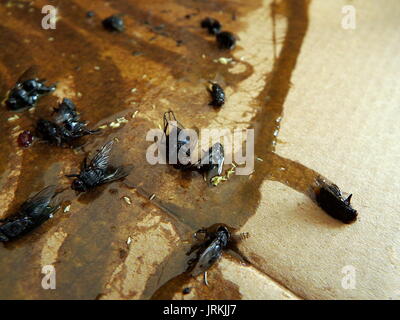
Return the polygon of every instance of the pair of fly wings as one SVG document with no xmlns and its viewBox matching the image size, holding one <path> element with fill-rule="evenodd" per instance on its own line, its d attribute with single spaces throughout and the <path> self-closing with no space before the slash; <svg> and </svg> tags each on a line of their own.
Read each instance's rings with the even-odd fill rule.
<svg viewBox="0 0 400 320">
<path fill-rule="evenodd" d="M 169 126 L 172 126 L 171 122 L 175 122 L 176 123 L 175 127 L 180 130 L 184 129 L 184 126 L 178 121 L 177 120 L 173 111 L 168 111 L 164 113 L 163 120 L 164 128 L 164 132 L 167 136 L 167 131 L 169 128 Z M 179 130 L 178 133 L 179 135 Z"/>
<path fill-rule="evenodd" d="M 37 65 L 34 65 L 30 67 L 18 78 L 17 82 L 20 83 L 21 83 L 27 80 L 35 79 L 37 78 L 38 70 L 39 69 Z"/>
<path fill-rule="evenodd" d="M 222 254 L 222 248 L 220 239 L 217 236 L 210 244 L 201 254 L 191 273 L 191 275 L 195 277 L 196 276 L 204 272 L 208 269 L 219 259 Z"/>
<path fill-rule="evenodd" d="M 110 168 L 109 164 L 111 151 L 115 140 L 111 140 L 102 147 L 96 154 L 91 161 L 88 167 L 91 169 L 98 169 L 109 174 L 106 175 L 103 182 L 109 182 L 120 179 L 127 176 L 132 168 L 132 166 L 120 166 L 116 168 Z"/>
<path fill-rule="evenodd" d="M 44 83 L 46 82 L 46 79 L 40 79 L 38 78 L 39 70 L 39 66 L 35 65 L 34 65 L 30 67 L 18 78 L 17 83 L 22 83 L 28 80 L 36 79 L 41 82 Z M 55 90 L 55 85 L 58 83 L 55 83 L 54 86 L 52 85 L 49 87 L 54 87 Z"/>
<path fill-rule="evenodd" d="M 59 204 L 52 204 L 54 196 L 56 195 L 56 186 L 52 185 L 45 188 L 35 195 L 24 202 L 20 207 L 19 214 L 24 216 L 28 215 L 30 216 L 36 213 L 41 213 L 45 208 L 50 206 L 56 208 L 57 208 Z"/>
</svg>

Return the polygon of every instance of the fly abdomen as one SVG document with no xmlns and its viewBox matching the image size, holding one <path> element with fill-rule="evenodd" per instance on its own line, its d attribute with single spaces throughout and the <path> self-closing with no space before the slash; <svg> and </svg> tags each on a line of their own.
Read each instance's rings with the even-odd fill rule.
<svg viewBox="0 0 400 320">
<path fill-rule="evenodd" d="M 28 232 L 33 229 L 36 225 L 35 224 L 32 220 L 27 217 L 22 217 L 24 218 L 20 218 L 13 221 L 9 221 L 0 226 L 0 241 L 8 241 L 24 234 Z M 7 238 L 7 240 L 1 240 L 1 234 Z"/>
</svg>

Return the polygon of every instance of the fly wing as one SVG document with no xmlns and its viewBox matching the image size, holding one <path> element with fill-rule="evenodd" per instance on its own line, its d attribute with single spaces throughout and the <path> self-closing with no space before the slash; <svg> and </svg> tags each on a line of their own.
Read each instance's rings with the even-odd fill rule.
<svg viewBox="0 0 400 320">
<path fill-rule="evenodd" d="M 21 205 L 19 213 L 25 215 L 30 215 L 31 213 L 41 211 L 48 206 L 55 195 L 56 187 L 57 186 L 52 185 L 45 188 L 35 195 L 27 200 Z"/>
<path fill-rule="evenodd" d="M 216 169 L 216 173 L 219 175 L 221 175 L 223 167 L 224 161 L 224 149 L 222 145 L 223 144 L 217 143 L 210 149 L 210 160 L 211 164 L 215 165 Z"/>
<path fill-rule="evenodd" d="M 114 140 L 110 140 L 112 141 L 107 142 L 96 154 L 93 158 L 90 163 L 90 167 L 94 168 L 95 169 L 99 169 L 105 171 L 108 167 L 110 158 L 110 154 L 114 143 Z"/>
<path fill-rule="evenodd" d="M 36 65 L 34 65 L 30 67 L 18 78 L 17 82 L 21 83 L 27 80 L 35 79 L 38 73 L 38 66 Z"/>
<path fill-rule="evenodd" d="M 204 252 L 200 255 L 200 257 L 198 261 L 191 272 L 191 275 L 195 277 L 196 276 L 204 272 L 210 268 L 220 257 L 222 254 L 222 247 L 219 239 L 217 238 L 218 239 L 214 239 Z"/>
<path fill-rule="evenodd" d="M 164 123 L 164 133 L 167 134 L 168 134 L 168 127 L 170 126 L 177 129 L 184 129 L 184 126 L 178 121 L 177 120 L 173 111 L 172 112 L 171 110 L 164 113 L 163 121 Z M 179 135 L 179 130 L 178 133 Z"/>
<path fill-rule="evenodd" d="M 133 167 L 130 165 L 126 165 L 128 166 L 121 166 L 114 169 L 103 178 L 101 182 L 103 185 L 103 183 L 107 183 L 121 179 L 129 175 L 129 174 Z"/>
</svg>

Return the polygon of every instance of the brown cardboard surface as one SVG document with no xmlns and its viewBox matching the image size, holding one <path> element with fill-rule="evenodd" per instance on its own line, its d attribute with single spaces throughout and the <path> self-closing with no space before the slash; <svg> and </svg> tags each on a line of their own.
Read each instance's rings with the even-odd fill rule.
<svg viewBox="0 0 400 320">
<path fill-rule="evenodd" d="M 400 91 L 396 80 L 400 69 L 400 62 L 393 58 L 393 52 L 400 50 L 396 28 L 399 9 L 395 2 L 388 2 L 383 7 L 375 1 L 352 2 L 357 10 L 357 25 L 355 30 L 344 30 L 339 26 L 342 2 L 334 1 L 315 1 L 310 8 L 310 26 L 292 80 L 292 87 L 286 101 L 276 151 L 279 155 L 295 160 L 335 181 L 345 191 L 353 193 L 353 206 L 359 210 L 359 221 L 349 226 L 344 226 L 329 218 L 323 216 L 321 210 L 311 203 L 309 199 L 276 182 L 264 182 L 261 205 L 254 219 L 255 226 L 246 225 L 242 228 L 253 230 L 262 221 L 266 228 L 259 228 L 266 241 L 256 249 L 265 260 L 264 267 L 267 273 L 283 282 L 301 296 L 309 298 L 372 298 L 389 299 L 398 298 L 400 283 L 399 271 L 400 253 L 398 194 L 400 172 L 397 166 L 400 159 L 400 149 L 397 137 L 398 129 L 397 109 L 400 99 Z M 342 287 L 342 268 L 348 265 L 354 266 L 356 273 L 356 288 L 347 290 Z"/>
<path fill-rule="evenodd" d="M 399 27 L 400 6 L 397 0 L 355 0 L 218 1 L 203 3 L 196 1 L 154 1 L 94 2 L 84 0 L 59 7 L 59 25 L 54 32 L 39 29 L 41 1 L 28 4 L 11 1 L 0 5 L 1 27 L 0 44 L 8 49 L 0 51 L 0 94 L 1 100 L 23 70 L 31 64 L 40 64 L 42 76 L 60 83 L 54 95 L 45 98 L 32 114 L 9 123 L 12 112 L 1 109 L 0 129 L 5 132 L 0 141 L 2 155 L 0 183 L 1 218 L 12 211 L 34 191 L 48 184 L 71 185 L 64 175 L 76 171 L 86 152 L 94 150 L 107 140 L 117 138 L 114 162 L 134 164 L 134 172 L 126 180 L 99 188 L 98 192 L 77 197 L 72 191 L 65 191 L 63 209 L 70 203 L 70 211 L 60 212 L 30 235 L 0 249 L 0 269 L 8 271 L 0 274 L 0 298 L 145 299 L 153 298 L 186 299 L 398 299 L 400 294 L 399 266 L 400 260 L 399 188 L 400 172 L 397 167 L 400 159 L 398 119 L 400 61 L 396 58 L 400 48 Z M 256 169 L 250 177 L 235 177 L 215 188 L 208 188 L 199 175 L 186 176 L 167 166 L 150 166 L 145 159 L 145 132 L 162 124 L 162 113 L 173 108 L 182 123 L 191 128 L 256 128 Z M 83 151 L 64 150 L 36 144 L 30 149 L 20 149 L 16 143 L 17 134 L 32 124 L 32 117 L 48 114 L 60 99 L 66 96 L 73 98 L 82 114 L 93 125 L 107 125 L 122 115 L 130 120 L 119 128 L 105 130 L 86 144 Z M 193 279 L 185 276 L 186 256 L 194 231 L 215 223 L 225 223 L 251 235 L 238 246 L 250 265 L 227 252 L 219 262 L 208 271 L 209 286 L 204 285 L 202 275 Z M 352 203 L 359 213 L 359 219 L 351 225 L 345 225 L 328 216 L 308 197 L 309 187 L 317 173 L 336 183 L 343 191 L 353 193 Z M 200 19 L 208 15 L 215 16 L 239 37 L 237 48 L 231 52 L 217 50 L 213 39 L 198 27 Z M 219 112 L 210 109 L 206 82 L 211 79 L 223 83 L 228 101 Z M 101 29 L 100 19 L 117 12 L 125 12 L 126 33 L 110 34 Z M 43 290 L 41 268 L 49 263 L 57 269 L 57 290 Z M 341 25 L 344 5 L 352 5 L 356 10 L 356 30 L 344 30 Z M 355 273 L 355 287 L 346 289 L 346 269 Z M 95 10 L 97 16 L 90 21 L 84 16 L 87 10 Z M 221 57 L 233 58 L 233 63 L 225 65 L 217 61 Z M 161 33 L 154 32 L 154 26 L 166 25 Z M 181 294 L 187 286 L 194 288 L 189 295 Z M 189 13 L 198 14 L 189 19 L 184 17 Z"/>
</svg>

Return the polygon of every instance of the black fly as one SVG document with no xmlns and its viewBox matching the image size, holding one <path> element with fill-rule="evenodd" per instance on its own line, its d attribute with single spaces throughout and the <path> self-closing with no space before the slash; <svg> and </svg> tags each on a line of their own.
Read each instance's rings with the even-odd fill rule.
<svg viewBox="0 0 400 320">
<path fill-rule="evenodd" d="M 187 135 L 179 135 L 185 128 L 177 121 L 173 111 L 169 111 L 164 114 L 164 133 L 166 148 L 166 155 L 167 161 L 172 160 L 176 161 L 173 168 L 184 170 L 196 170 L 206 175 L 208 181 L 210 181 L 213 177 L 222 173 L 224 161 L 224 149 L 221 143 L 214 144 L 203 156 L 200 160 L 195 163 L 190 163 L 190 152 L 191 148 L 197 141 L 192 142 Z M 185 155 L 188 159 L 188 163 L 186 164 L 179 162 L 179 154 Z"/>
<path fill-rule="evenodd" d="M 222 27 L 219 21 L 213 18 L 207 17 L 201 21 L 201 27 L 203 28 L 207 28 L 209 33 L 209 34 L 214 35 L 220 33 Z"/>
<path fill-rule="evenodd" d="M 56 205 L 54 200 L 56 193 L 56 186 L 49 186 L 44 189 L 31 198 L 25 201 L 21 206 L 19 210 L 15 215 L 0 221 L 0 242 L 7 242 L 27 233 L 40 225 L 53 216 L 53 213 L 57 211 L 60 207 L 58 203 Z"/>
<path fill-rule="evenodd" d="M 164 130 L 163 128 L 164 133 L 166 148 L 166 158 L 167 162 L 176 162 L 173 166 L 177 169 L 186 169 L 191 167 L 191 163 L 185 164 L 180 163 L 178 155 L 182 147 L 186 148 L 186 152 L 183 153 L 188 157 L 190 156 L 190 147 L 191 143 L 190 139 L 187 135 L 183 139 L 180 137 L 181 131 L 185 129 L 182 124 L 178 122 L 173 111 L 169 111 L 164 113 Z"/>
<path fill-rule="evenodd" d="M 58 108 L 54 108 L 54 112 L 57 114 L 56 118 L 56 122 L 59 123 L 67 122 L 71 122 L 79 120 L 79 117 L 76 111 L 76 109 L 75 105 L 70 99 L 66 98 L 64 98 L 62 102 L 59 104 Z"/>
<path fill-rule="evenodd" d="M 75 178 L 72 183 L 71 188 L 79 192 L 86 192 L 100 185 L 121 179 L 125 177 L 129 174 L 131 167 L 127 166 L 112 167 L 109 165 L 110 155 L 114 141 L 115 140 L 111 140 L 102 147 L 95 155 L 88 165 L 86 157 L 82 163 L 81 172 L 78 174 L 71 174 L 66 176 Z"/>
<path fill-rule="evenodd" d="M 222 144 L 218 142 L 213 145 L 205 154 L 200 161 L 193 165 L 194 168 L 205 175 L 207 181 L 210 183 L 212 178 L 216 176 L 221 175 L 223 169 L 224 161 L 224 149 Z"/>
<path fill-rule="evenodd" d="M 18 111 L 29 108 L 35 106 L 39 98 L 43 95 L 52 92 L 56 89 L 56 85 L 46 86 L 45 84 L 45 80 L 40 80 L 32 76 L 34 68 L 32 67 L 25 72 L 20 78 L 17 82 L 15 86 L 10 91 L 7 99 L 5 102 L 8 108 L 14 111 Z"/>
<path fill-rule="evenodd" d="M 55 122 L 43 119 L 39 119 L 36 127 L 37 133 L 42 139 L 58 146 L 67 145 L 71 145 L 74 140 L 87 135 L 93 134 L 98 132 L 98 130 L 90 130 L 86 128 L 86 123 L 79 120 L 74 103 L 70 99 L 64 98 L 61 104 L 60 103 L 58 108 L 54 108 L 54 112 L 56 113 Z"/>
<path fill-rule="evenodd" d="M 123 32 L 125 28 L 124 23 L 124 22 L 121 16 L 117 15 L 113 15 L 107 18 L 102 21 L 103 27 L 108 30 L 111 31 Z"/>
<path fill-rule="evenodd" d="M 187 254 L 190 255 L 194 252 L 196 252 L 196 257 L 188 261 L 188 270 L 193 277 L 195 277 L 200 274 L 208 270 L 221 256 L 224 249 L 226 248 L 231 237 L 231 233 L 225 225 L 220 224 L 211 227 L 207 229 L 204 228 L 197 231 L 194 236 L 198 241 L 198 234 L 204 234 L 203 240 L 193 246 Z"/>
<path fill-rule="evenodd" d="M 226 31 L 222 31 L 216 35 L 216 40 L 218 45 L 220 49 L 227 49 L 231 50 L 235 48 L 236 44 L 236 37 L 230 32 Z"/>
<path fill-rule="evenodd" d="M 334 184 L 330 184 L 326 182 L 321 179 L 318 179 L 318 188 L 315 192 L 315 199 L 318 205 L 326 212 L 332 217 L 341 221 L 345 223 L 350 223 L 354 222 L 357 218 L 358 213 L 350 204 L 352 193 L 346 198 L 344 198 L 341 191 L 338 186 Z"/>
<path fill-rule="evenodd" d="M 225 102 L 225 95 L 224 91 L 220 85 L 216 83 L 211 82 L 211 89 L 208 89 L 211 95 L 212 99 L 212 101 L 208 104 L 217 107 L 221 107 Z"/>
<path fill-rule="evenodd" d="M 194 233 L 194 237 L 198 242 L 193 245 L 187 253 L 188 257 L 195 252 L 195 257 L 189 260 L 187 271 L 194 277 L 204 272 L 205 273 L 210 267 L 216 263 L 221 256 L 224 250 L 231 250 L 235 255 L 246 263 L 249 262 L 241 253 L 237 246 L 238 243 L 250 237 L 248 233 L 232 234 L 233 229 L 224 224 L 218 223 L 220 224 L 215 224 L 207 228 L 203 228 Z M 200 234 L 202 234 L 202 238 L 198 239 Z"/>
</svg>

